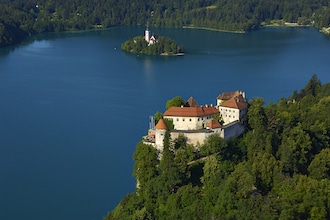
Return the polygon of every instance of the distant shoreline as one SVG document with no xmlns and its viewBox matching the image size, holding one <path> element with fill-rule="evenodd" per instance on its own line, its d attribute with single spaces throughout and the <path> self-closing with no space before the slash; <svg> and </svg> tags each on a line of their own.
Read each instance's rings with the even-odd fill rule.
<svg viewBox="0 0 330 220">
<path fill-rule="evenodd" d="M 262 23 L 261 26 L 262 27 L 314 27 L 311 25 L 301 25 L 297 23 L 285 22 L 281 23 L 283 24 L 277 22 L 273 22 L 275 23 L 267 24 Z"/>
<path fill-rule="evenodd" d="M 263 28 L 274 27 L 282 27 L 287 28 L 296 27 L 300 28 L 309 27 L 314 27 L 311 25 L 301 25 L 297 23 L 285 22 L 283 22 L 283 24 L 276 22 L 269 24 L 261 23 L 259 29 Z M 249 32 L 247 31 L 233 31 L 220 29 L 203 27 L 191 26 L 183 26 L 182 28 L 192 29 L 196 29 L 205 30 L 222 32 L 229 33 L 234 33 L 243 34 Z M 330 27 L 326 28 L 324 27 L 318 30 L 320 31 L 320 32 L 327 35 L 330 35 Z M 256 30 L 258 30 L 257 28 Z"/>
<path fill-rule="evenodd" d="M 282 27 L 289 28 L 294 27 L 301 28 L 312 27 L 316 28 L 312 25 L 301 25 L 297 23 L 292 23 L 286 22 L 283 24 L 276 23 L 268 24 L 261 24 L 261 28 L 274 27 Z M 326 35 L 330 35 L 330 27 L 323 27 L 321 29 L 317 29 L 320 30 L 318 31 Z"/>
<path fill-rule="evenodd" d="M 5 48 L 5 47 L 18 45 L 23 43 L 29 38 L 37 36 L 38 34 L 49 33 L 57 34 L 58 33 L 74 33 L 72 34 L 83 32 L 97 31 L 101 31 L 109 29 L 121 27 L 119 26 L 111 26 L 113 27 L 101 28 L 96 28 L 84 30 L 69 30 L 58 32 L 45 32 L 31 35 L 27 36 L 22 40 L 18 42 L 11 44 L 0 46 L 0 48 Z M 300 25 L 297 23 L 284 22 L 284 24 L 276 23 L 266 24 L 262 23 L 261 22 L 259 30 L 260 28 L 275 27 L 289 27 L 287 28 L 294 27 L 314 27 L 311 25 Z M 243 34 L 248 32 L 246 31 L 235 31 L 220 29 L 195 26 L 182 26 L 183 29 L 196 29 L 214 31 L 228 33 L 232 33 Z M 319 32 L 326 35 L 330 35 L 330 27 L 323 27 L 319 29 Z"/>
<path fill-rule="evenodd" d="M 203 27 L 189 26 L 184 26 L 181 28 L 194 29 L 206 30 L 215 31 L 222 32 L 233 33 L 237 33 L 242 34 L 247 32 L 245 31 L 233 31 L 220 29 L 212 28 Z"/>
</svg>

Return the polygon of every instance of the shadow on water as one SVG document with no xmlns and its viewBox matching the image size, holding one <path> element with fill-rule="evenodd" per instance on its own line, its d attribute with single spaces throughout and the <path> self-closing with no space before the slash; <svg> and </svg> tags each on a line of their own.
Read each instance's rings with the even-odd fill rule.
<svg viewBox="0 0 330 220">
<path fill-rule="evenodd" d="M 0 57 L 2 57 L 6 56 L 10 53 L 22 47 L 24 47 L 31 44 L 35 42 L 44 41 L 54 41 L 54 40 L 71 38 L 80 37 L 94 36 L 103 35 L 107 35 L 113 31 L 110 30 L 114 30 L 118 28 L 119 27 L 112 27 L 114 28 L 102 29 L 97 29 L 78 31 L 57 32 L 44 33 L 38 34 L 28 37 L 23 41 L 20 44 L 7 46 L 2 48 L 0 48 Z"/>
</svg>

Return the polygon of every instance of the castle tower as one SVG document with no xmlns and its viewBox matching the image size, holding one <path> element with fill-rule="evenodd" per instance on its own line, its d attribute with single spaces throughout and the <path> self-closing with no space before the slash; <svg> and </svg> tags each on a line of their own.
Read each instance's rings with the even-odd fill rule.
<svg viewBox="0 0 330 220">
<path fill-rule="evenodd" d="M 162 151 L 163 149 L 163 143 L 165 135 L 166 132 L 168 128 L 164 120 L 165 119 L 160 119 L 155 127 L 156 128 L 155 141 L 157 150 Z"/>
</svg>

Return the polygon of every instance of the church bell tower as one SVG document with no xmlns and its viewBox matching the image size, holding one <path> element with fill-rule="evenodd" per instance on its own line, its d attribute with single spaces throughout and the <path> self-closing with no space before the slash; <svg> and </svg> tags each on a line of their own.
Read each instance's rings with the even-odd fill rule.
<svg viewBox="0 0 330 220">
<path fill-rule="evenodd" d="M 150 40 L 150 33 L 148 29 L 148 25 L 145 31 L 145 40 L 148 44 Z"/>
</svg>

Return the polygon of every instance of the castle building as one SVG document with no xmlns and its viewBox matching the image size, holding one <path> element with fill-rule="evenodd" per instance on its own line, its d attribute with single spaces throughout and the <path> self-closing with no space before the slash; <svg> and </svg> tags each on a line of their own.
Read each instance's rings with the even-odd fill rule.
<svg viewBox="0 0 330 220">
<path fill-rule="evenodd" d="M 163 148 L 163 142 L 165 134 L 168 129 L 164 119 L 168 119 L 173 121 L 174 129 L 170 131 L 172 141 L 179 137 L 179 135 L 184 135 L 188 144 L 196 146 L 203 144 L 207 137 L 215 133 L 226 140 L 232 137 L 236 137 L 244 133 L 245 129 L 241 119 L 247 114 L 248 104 L 242 92 L 236 91 L 218 96 L 217 101 L 219 105 L 215 107 L 211 105 L 200 106 L 194 98 L 190 97 L 184 106 L 178 107 L 171 107 L 163 113 L 163 119 L 159 120 L 156 126 L 149 127 L 148 135 L 143 137 L 144 142 L 152 145 L 155 147 L 161 152 Z M 214 118 L 220 113 L 224 122 L 222 126 L 219 121 Z"/>
<path fill-rule="evenodd" d="M 223 93 L 217 97 L 217 102 L 222 119 L 225 125 L 226 124 L 236 121 L 242 121 L 244 116 L 247 114 L 248 106 L 248 104 L 245 98 L 245 93 L 241 91 L 234 91 L 236 92 L 231 92 Z"/>
<path fill-rule="evenodd" d="M 244 92 L 237 90 L 236 91 L 230 92 L 224 92 L 220 94 L 217 98 L 217 105 L 219 106 L 224 102 L 232 98 L 241 94 L 245 99 L 245 95 Z"/>
<path fill-rule="evenodd" d="M 200 106 L 194 98 L 190 97 L 187 102 L 185 106 L 177 107 L 172 107 L 163 113 L 164 118 L 172 119 L 174 126 L 174 130 L 195 130 L 202 129 L 206 128 L 206 124 L 215 116 L 219 114 L 219 110 L 215 107 L 206 105 L 207 106 Z"/>
<path fill-rule="evenodd" d="M 166 118 L 173 120 L 174 128 L 176 130 L 195 130 L 202 129 L 206 128 L 206 124 L 216 115 L 219 114 L 219 110 L 216 108 L 212 106 L 208 106 L 188 107 L 183 106 L 179 107 L 173 107 L 169 108 L 163 115 L 165 119 Z"/>
</svg>

